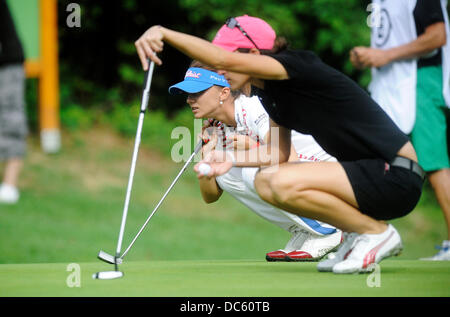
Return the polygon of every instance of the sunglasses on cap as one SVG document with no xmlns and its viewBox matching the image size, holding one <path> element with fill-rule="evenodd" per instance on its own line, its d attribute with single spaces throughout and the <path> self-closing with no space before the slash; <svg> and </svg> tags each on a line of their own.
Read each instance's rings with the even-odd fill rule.
<svg viewBox="0 0 450 317">
<path fill-rule="evenodd" d="M 256 48 L 259 50 L 258 46 L 256 44 L 248 34 L 241 26 L 235 17 L 231 17 L 226 20 L 226 23 L 225 23 L 228 28 L 232 29 L 236 27 L 241 31 L 241 33 L 249 39 L 255 47 Z"/>
</svg>

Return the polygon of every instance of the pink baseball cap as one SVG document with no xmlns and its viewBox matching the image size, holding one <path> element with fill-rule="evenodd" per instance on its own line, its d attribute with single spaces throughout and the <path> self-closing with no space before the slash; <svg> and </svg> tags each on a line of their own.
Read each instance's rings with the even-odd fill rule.
<svg viewBox="0 0 450 317">
<path fill-rule="evenodd" d="M 239 22 L 241 27 L 255 43 L 259 49 L 269 50 L 273 48 L 276 36 L 275 32 L 269 24 L 263 20 L 258 18 L 246 15 L 234 18 Z M 218 31 L 212 43 L 228 51 L 234 51 L 239 48 L 253 48 L 256 46 L 243 33 L 238 26 L 231 28 L 225 24 Z"/>
</svg>

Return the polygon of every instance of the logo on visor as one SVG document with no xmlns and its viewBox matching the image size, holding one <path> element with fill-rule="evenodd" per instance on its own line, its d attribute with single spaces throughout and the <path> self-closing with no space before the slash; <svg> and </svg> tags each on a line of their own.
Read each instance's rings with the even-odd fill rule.
<svg viewBox="0 0 450 317">
<path fill-rule="evenodd" d="M 190 70 L 188 70 L 185 76 L 185 78 L 192 77 L 190 78 L 195 78 L 199 79 L 201 75 L 201 73 L 197 73 Z"/>
<path fill-rule="evenodd" d="M 226 79 L 222 78 L 212 75 L 211 74 L 210 79 L 224 83 L 227 83 Z"/>
</svg>

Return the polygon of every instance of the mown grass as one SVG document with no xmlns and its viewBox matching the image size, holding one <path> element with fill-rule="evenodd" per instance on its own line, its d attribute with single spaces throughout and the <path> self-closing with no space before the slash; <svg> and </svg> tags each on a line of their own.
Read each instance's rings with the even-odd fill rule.
<svg viewBox="0 0 450 317">
<path fill-rule="evenodd" d="M 110 266 L 102 262 L 88 263 L 80 263 L 76 272 L 64 263 L 42 264 L 0 264 L 0 296 L 65 297 L 69 296 L 82 297 L 90 296 L 101 297 L 107 296 L 126 297 L 243 297 L 313 297 L 334 296 L 370 297 L 449 296 L 450 273 L 446 262 L 428 262 L 412 260 L 387 260 L 382 262 L 378 272 L 372 274 L 338 275 L 331 273 L 318 273 L 314 263 L 278 263 L 250 260 L 174 260 L 164 261 L 127 262 L 120 267 L 124 272 L 124 278 L 113 280 L 94 280 L 91 275 L 99 270 L 111 270 Z"/>
</svg>

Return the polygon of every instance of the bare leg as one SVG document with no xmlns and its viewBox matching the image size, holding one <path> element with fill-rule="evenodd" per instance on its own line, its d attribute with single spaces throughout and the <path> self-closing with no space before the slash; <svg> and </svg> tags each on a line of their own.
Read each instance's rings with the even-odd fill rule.
<svg viewBox="0 0 450 317">
<path fill-rule="evenodd" d="M 387 225 L 361 213 L 358 209 L 358 205 L 351 186 L 343 167 L 338 162 L 322 162 L 318 163 L 288 163 L 268 168 L 257 174 L 255 181 L 255 187 L 262 199 L 280 208 L 302 216 L 326 222 L 346 232 L 369 233 L 374 234 L 383 232 L 387 229 Z"/>
<path fill-rule="evenodd" d="M 19 175 L 22 169 L 23 164 L 23 160 L 20 158 L 12 158 L 6 162 L 4 175 L 3 179 L 3 183 L 6 184 L 16 187 L 17 187 Z"/>
<path fill-rule="evenodd" d="M 440 205 L 446 221 L 447 227 L 448 240 L 450 240 L 450 169 L 444 169 L 430 173 L 428 178 L 434 190 L 437 199 Z"/>
</svg>

